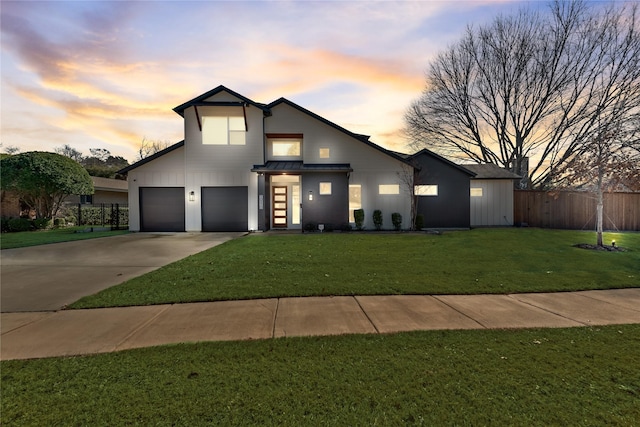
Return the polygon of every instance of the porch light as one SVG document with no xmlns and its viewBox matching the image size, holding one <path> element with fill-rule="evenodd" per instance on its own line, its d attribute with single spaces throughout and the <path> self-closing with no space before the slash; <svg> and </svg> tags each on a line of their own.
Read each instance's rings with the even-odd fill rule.
<svg viewBox="0 0 640 427">
<path fill-rule="evenodd" d="M 194 200 L 195 202 L 195 193 L 194 191 L 190 191 L 189 196 L 189 201 L 193 202 Z"/>
<path fill-rule="evenodd" d="M 308 193 L 308 200 L 311 201 L 313 200 L 313 193 L 314 192 L 310 191 Z"/>
</svg>

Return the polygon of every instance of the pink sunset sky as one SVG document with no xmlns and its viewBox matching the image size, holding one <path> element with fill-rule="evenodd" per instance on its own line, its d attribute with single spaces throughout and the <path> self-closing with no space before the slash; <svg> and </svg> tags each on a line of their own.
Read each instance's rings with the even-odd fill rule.
<svg viewBox="0 0 640 427">
<path fill-rule="evenodd" d="M 176 142 L 183 138 L 183 119 L 171 109 L 221 84 L 258 102 L 268 103 L 282 96 L 354 132 L 371 135 L 372 141 L 392 150 L 406 150 L 403 132 L 403 112 L 424 88 L 424 73 L 435 54 L 460 38 L 466 26 L 484 24 L 499 14 L 516 12 L 523 2 L 478 0 L 472 1 L 404 1 L 398 2 L 330 1 L 323 2 L 281 1 L 272 2 L 170 1 L 66 1 L 1 1 L 1 152 L 12 145 L 22 151 L 50 151 L 67 144 L 89 156 L 89 148 L 104 148 L 133 162 L 142 139 Z"/>
</svg>

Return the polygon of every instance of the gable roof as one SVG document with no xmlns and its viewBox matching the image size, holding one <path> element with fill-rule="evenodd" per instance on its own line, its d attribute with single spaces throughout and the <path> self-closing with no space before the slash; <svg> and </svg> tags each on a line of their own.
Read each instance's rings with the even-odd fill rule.
<svg viewBox="0 0 640 427">
<path fill-rule="evenodd" d="M 408 160 L 397 153 L 386 149 L 370 141 L 368 135 L 356 134 L 316 114 L 285 98 L 282 97 L 267 105 L 267 108 L 271 109 L 281 104 L 285 104 L 341 132 L 385 154 L 410 166 L 415 168 L 415 165 L 411 164 Z"/>
<path fill-rule="evenodd" d="M 222 85 L 217 87 L 182 104 L 174 108 L 173 110 L 184 118 L 184 110 L 192 106 L 202 106 L 225 105 L 239 105 L 243 103 L 255 106 L 263 111 L 265 115 L 270 115 L 269 108 L 264 104 L 258 103 L 236 92 L 229 89 Z M 225 92 L 239 99 L 243 102 L 238 103 L 230 102 L 209 102 L 205 100 L 221 92 Z"/>
<path fill-rule="evenodd" d="M 130 171 L 136 168 L 152 161 L 179 148 L 184 146 L 185 141 L 183 140 L 166 148 L 133 164 L 126 167 L 116 172 L 120 174 L 125 174 Z"/>
<path fill-rule="evenodd" d="M 408 159 L 412 160 L 420 156 L 428 156 L 436 159 L 472 177 L 475 177 L 476 173 L 461 165 L 455 163 L 427 149 L 423 149 L 411 155 L 405 155 Z"/>
<path fill-rule="evenodd" d="M 502 168 L 494 164 L 489 163 L 485 164 L 466 164 L 462 166 L 476 174 L 475 179 L 509 179 L 513 180 L 517 179 L 521 179 L 522 177 L 512 172 Z"/>
<path fill-rule="evenodd" d="M 91 176 L 95 190 L 109 191 L 120 192 L 128 192 L 128 184 L 126 180 Z"/>
</svg>

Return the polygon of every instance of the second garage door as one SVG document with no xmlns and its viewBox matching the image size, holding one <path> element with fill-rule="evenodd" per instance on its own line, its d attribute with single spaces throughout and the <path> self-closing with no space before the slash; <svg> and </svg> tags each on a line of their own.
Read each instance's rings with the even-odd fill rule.
<svg viewBox="0 0 640 427">
<path fill-rule="evenodd" d="M 204 187 L 201 190 L 202 206 L 202 231 L 247 231 L 248 227 L 248 188 L 246 187 Z"/>
</svg>

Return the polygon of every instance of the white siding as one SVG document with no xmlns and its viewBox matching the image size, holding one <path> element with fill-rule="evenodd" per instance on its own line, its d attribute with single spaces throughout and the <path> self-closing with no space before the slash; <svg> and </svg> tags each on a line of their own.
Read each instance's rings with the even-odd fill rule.
<svg viewBox="0 0 640 427">
<path fill-rule="evenodd" d="M 265 120 L 265 133 L 303 133 L 303 161 L 308 164 L 337 163 L 349 163 L 354 171 L 350 174 L 349 185 L 362 185 L 362 208 L 365 212 L 365 228 L 374 229 L 372 217 L 374 210 L 379 209 L 383 214 L 383 228 L 392 230 L 391 213 L 398 212 L 403 216 L 403 228 L 409 228 L 410 206 L 410 198 L 400 178 L 405 164 L 362 142 L 285 104 L 281 104 L 273 108 L 273 116 Z M 378 195 L 379 184 L 400 184 L 400 195 Z M 330 158 L 320 158 L 320 148 L 330 148 Z"/>
<path fill-rule="evenodd" d="M 257 174 L 249 172 L 253 165 L 263 163 L 263 130 L 262 125 L 263 115 L 262 110 L 254 106 L 245 107 L 247 123 L 246 145 L 202 145 L 202 133 L 199 128 L 194 106 L 184 111 L 185 123 L 185 161 L 188 166 L 185 178 L 186 192 L 194 191 L 196 195 L 196 202 L 187 205 L 186 214 L 186 231 L 201 231 L 201 216 L 200 191 L 201 187 L 229 186 L 248 186 L 248 229 L 257 229 L 258 219 L 257 192 Z M 198 115 L 202 117 L 208 115 L 237 115 L 242 111 L 242 107 L 211 107 L 198 107 Z M 208 101 L 240 101 L 224 92 L 208 99 Z"/>
<path fill-rule="evenodd" d="M 128 173 L 128 180 L 129 190 L 128 194 L 129 212 L 129 229 L 132 231 L 140 231 L 140 220 L 139 187 L 185 187 L 184 147 L 181 147 L 150 162 L 140 166 Z M 187 197 L 188 191 L 186 191 L 185 198 L 185 203 L 187 203 Z"/>
<path fill-rule="evenodd" d="M 490 226 L 509 226 L 513 225 L 513 181 L 496 179 L 490 180 L 479 180 L 471 179 L 470 188 L 482 188 L 483 193 L 482 197 L 470 197 L 470 225 L 473 227 Z"/>
</svg>

